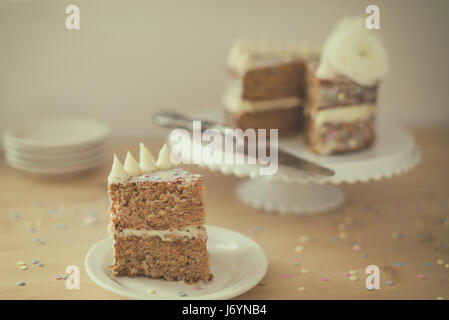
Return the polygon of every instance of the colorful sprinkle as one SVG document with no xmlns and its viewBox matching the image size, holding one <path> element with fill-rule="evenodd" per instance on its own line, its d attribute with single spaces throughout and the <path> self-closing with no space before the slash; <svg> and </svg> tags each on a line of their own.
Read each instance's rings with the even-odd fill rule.
<svg viewBox="0 0 449 320">
<path fill-rule="evenodd" d="M 392 284 L 393 286 L 393 281 L 392 280 L 388 280 L 387 279 L 386 284 L 391 286 Z"/>
<path fill-rule="evenodd" d="M 39 262 L 40 261 L 36 259 L 32 259 L 32 263 L 34 264 L 38 264 Z"/>
<path fill-rule="evenodd" d="M 24 286 L 25 284 L 25 282 L 21 281 L 17 282 L 17 285 L 20 286 Z"/>
<path fill-rule="evenodd" d="M 294 261 L 293 266 L 297 267 L 301 265 L 300 264 L 299 262 L 295 262 Z"/>
<path fill-rule="evenodd" d="M 181 297 L 183 297 L 187 295 L 183 292 L 181 291 L 177 294 Z"/>
<path fill-rule="evenodd" d="M 329 278 L 327 277 L 323 277 L 322 276 L 321 281 L 329 281 Z"/>
<path fill-rule="evenodd" d="M 152 289 L 148 289 L 147 292 L 149 294 L 155 294 L 156 292 L 156 290 Z"/>
<path fill-rule="evenodd" d="M 66 280 L 64 279 L 68 279 L 68 276 L 67 275 L 63 275 L 62 278 L 62 279 Z"/>
<path fill-rule="evenodd" d="M 285 274 L 282 276 L 286 279 L 292 278 L 291 277 L 291 275 L 289 274 Z"/>
<path fill-rule="evenodd" d="M 439 260 L 438 258 L 437 263 L 441 265 L 444 264 L 444 260 L 440 259 Z"/>
<path fill-rule="evenodd" d="M 309 272 L 310 271 L 306 268 L 302 268 L 304 269 L 301 269 L 301 273 L 305 274 Z"/>
<path fill-rule="evenodd" d="M 19 269 L 23 270 L 27 270 L 29 268 L 25 265 L 21 265 L 20 264 Z"/>
<path fill-rule="evenodd" d="M 396 265 L 399 267 L 402 267 L 403 265 L 403 263 L 402 262 L 398 262 Z"/>
<path fill-rule="evenodd" d="M 444 266 L 445 268 L 449 268 L 449 264 L 445 264 Z"/>
<path fill-rule="evenodd" d="M 197 285 L 193 287 L 195 288 L 193 289 L 197 290 L 201 290 L 203 288 L 201 286 Z"/>
<path fill-rule="evenodd" d="M 42 263 L 37 264 L 38 267 L 44 267 L 44 264 Z"/>
<path fill-rule="evenodd" d="M 424 267 L 428 268 L 432 265 L 430 263 L 424 263 Z"/>
<path fill-rule="evenodd" d="M 19 265 L 25 265 L 25 262 L 23 261 L 17 261 L 17 265 L 21 266 Z"/>
<path fill-rule="evenodd" d="M 427 278 L 426 275 L 422 274 L 418 274 L 418 278 L 422 280 L 422 279 L 426 279 Z"/>
<path fill-rule="evenodd" d="M 435 298 L 437 299 L 435 300 L 444 300 L 444 297 L 439 296 Z"/>
<path fill-rule="evenodd" d="M 352 275 L 358 274 L 357 273 L 357 271 L 355 270 L 349 270 L 349 274 Z"/>
<path fill-rule="evenodd" d="M 295 248 L 295 252 L 297 252 L 298 253 L 303 251 L 304 249 L 304 247 L 300 246 L 296 246 Z"/>
<path fill-rule="evenodd" d="M 374 288 L 373 287 L 369 287 L 368 289 L 367 287 L 367 291 L 374 291 Z"/>
<path fill-rule="evenodd" d="M 356 275 L 353 275 L 348 278 L 352 281 L 356 281 L 358 279 Z"/>
<path fill-rule="evenodd" d="M 303 286 L 298 286 L 297 289 L 299 291 L 304 291 L 305 289 L 305 287 Z"/>
<path fill-rule="evenodd" d="M 63 278 L 59 275 L 55 275 L 55 279 L 57 280 L 61 280 Z"/>
<path fill-rule="evenodd" d="M 350 275 L 350 273 L 348 272 L 344 272 L 344 276 L 349 277 Z"/>
</svg>

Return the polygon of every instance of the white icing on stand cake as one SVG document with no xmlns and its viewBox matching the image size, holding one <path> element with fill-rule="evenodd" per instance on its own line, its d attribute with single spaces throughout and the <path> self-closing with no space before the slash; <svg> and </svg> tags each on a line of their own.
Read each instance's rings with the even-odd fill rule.
<svg viewBox="0 0 449 320">
<path fill-rule="evenodd" d="M 370 86 L 374 85 L 388 73 L 388 58 L 380 36 L 380 31 L 367 29 L 365 25 L 365 16 L 356 16 L 354 17 L 346 17 L 341 20 L 332 31 L 324 43 L 319 65 L 316 74 L 318 78 L 332 80 L 338 75 L 344 76 L 363 86 Z"/>
</svg>

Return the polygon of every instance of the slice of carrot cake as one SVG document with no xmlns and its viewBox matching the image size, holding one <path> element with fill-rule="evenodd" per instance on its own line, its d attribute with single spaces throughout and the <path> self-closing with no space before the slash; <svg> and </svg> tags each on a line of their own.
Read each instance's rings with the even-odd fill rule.
<svg viewBox="0 0 449 320">
<path fill-rule="evenodd" d="M 204 225 L 205 221 L 203 177 L 198 174 L 192 174 L 180 168 L 175 168 L 170 159 L 170 151 L 167 145 L 163 145 L 156 162 L 147 147 L 140 143 L 140 163 L 138 163 L 128 150 L 124 165 L 114 156 L 112 169 L 108 179 L 108 190 L 110 201 L 110 222 L 108 230 L 114 239 L 114 261 L 111 267 L 114 276 L 147 276 L 151 278 L 164 278 L 171 281 L 182 280 L 186 282 L 207 281 L 213 277 L 209 269 L 209 255 L 206 247 L 207 235 Z"/>
</svg>

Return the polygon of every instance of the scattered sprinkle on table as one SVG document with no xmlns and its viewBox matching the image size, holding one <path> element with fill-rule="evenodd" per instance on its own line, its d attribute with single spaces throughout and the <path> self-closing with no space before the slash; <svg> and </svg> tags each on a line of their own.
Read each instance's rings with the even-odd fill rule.
<svg viewBox="0 0 449 320">
<path fill-rule="evenodd" d="M 368 256 L 368 254 L 364 252 L 359 255 L 364 258 Z"/>
<path fill-rule="evenodd" d="M 20 264 L 19 269 L 23 270 L 27 270 L 29 268 L 25 265 L 21 265 Z"/>
<path fill-rule="evenodd" d="M 308 273 L 309 270 L 307 268 L 303 268 L 302 270 L 301 268 L 301 273 L 306 274 L 304 273 Z"/>
<path fill-rule="evenodd" d="M 449 268 L 449 264 L 445 264 L 444 266 L 445 268 Z"/>
<path fill-rule="evenodd" d="M 371 288 L 367 288 L 367 291 L 374 291 L 374 288 L 370 287 Z"/>
<path fill-rule="evenodd" d="M 428 268 L 432 265 L 430 263 L 424 263 L 424 267 Z"/>
<path fill-rule="evenodd" d="M 20 286 L 24 286 L 25 284 L 25 282 L 21 281 L 17 282 L 17 285 Z"/>
<path fill-rule="evenodd" d="M 201 286 L 197 285 L 193 287 L 195 288 L 193 289 L 197 290 L 201 290 L 203 288 Z"/>
<path fill-rule="evenodd" d="M 348 272 L 344 272 L 344 276 L 349 277 L 350 275 L 350 273 Z"/>
<path fill-rule="evenodd" d="M 329 281 L 329 278 L 327 277 L 323 277 L 322 276 L 321 281 Z"/>
<path fill-rule="evenodd" d="M 294 261 L 293 266 L 297 267 L 301 264 L 299 262 L 295 262 Z"/>
<path fill-rule="evenodd" d="M 393 281 L 392 280 L 388 280 L 387 279 L 386 284 L 390 286 L 393 285 Z"/>
<path fill-rule="evenodd" d="M 44 264 L 42 263 L 38 263 L 37 266 L 40 267 L 44 267 Z"/>
<path fill-rule="evenodd" d="M 147 292 L 149 294 L 155 294 L 156 292 L 156 290 L 152 289 L 148 289 Z"/>
<path fill-rule="evenodd" d="M 349 270 L 349 274 L 352 275 L 354 275 L 358 272 L 355 270 Z"/>
<path fill-rule="evenodd" d="M 353 275 L 348 278 L 352 281 L 356 281 L 358 279 L 357 276 Z"/>
<path fill-rule="evenodd" d="M 403 265 L 403 263 L 402 262 L 398 262 L 396 265 L 399 267 L 402 267 Z"/>
<path fill-rule="evenodd" d="M 427 278 L 426 275 L 422 274 L 418 274 L 418 278 L 421 279 L 426 279 Z"/>
<path fill-rule="evenodd" d="M 39 260 L 35 259 L 33 259 L 32 262 L 34 264 L 38 264 L 39 262 Z"/>
<path fill-rule="evenodd" d="M 21 266 L 19 265 L 25 265 L 25 262 L 23 261 L 17 261 L 17 265 Z"/>
<path fill-rule="evenodd" d="M 286 279 L 292 278 L 291 277 L 291 275 L 289 274 L 285 274 L 282 276 Z"/>
<path fill-rule="evenodd" d="M 181 297 L 183 297 L 187 295 L 183 292 L 181 291 L 177 294 Z"/>
<path fill-rule="evenodd" d="M 300 246 L 296 246 L 295 248 L 295 252 L 297 252 L 298 253 L 303 251 L 304 249 L 304 247 Z"/>
<path fill-rule="evenodd" d="M 437 299 L 435 300 L 444 300 L 444 297 L 439 296 L 435 298 Z"/>
<path fill-rule="evenodd" d="M 55 275 L 55 279 L 57 280 L 61 280 L 63 278 L 59 275 Z"/>
<path fill-rule="evenodd" d="M 398 239 L 399 239 L 399 240 L 403 238 L 403 235 L 401 233 L 397 232 L 393 233 L 393 238 Z"/>
<path fill-rule="evenodd" d="M 441 265 L 444 264 L 444 260 L 440 259 L 439 260 L 438 258 L 437 263 Z"/>
<path fill-rule="evenodd" d="M 297 289 L 299 291 L 304 291 L 305 289 L 305 287 L 303 286 L 298 286 Z"/>
</svg>

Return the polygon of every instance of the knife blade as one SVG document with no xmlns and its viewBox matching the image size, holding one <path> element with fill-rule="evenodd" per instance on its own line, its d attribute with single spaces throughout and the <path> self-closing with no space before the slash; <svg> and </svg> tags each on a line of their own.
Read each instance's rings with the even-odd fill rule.
<svg viewBox="0 0 449 320">
<path fill-rule="evenodd" d="M 280 149 L 277 149 L 278 157 L 278 164 L 315 174 L 321 176 L 329 177 L 335 175 L 334 171 L 330 169 L 291 154 Z M 178 128 L 182 128 L 192 132 L 192 121 L 195 121 L 181 114 L 170 112 L 159 112 L 154 117 L 154 122 L 160 126 L 173 129 Z M 220 133 L 225 134 L 225 129 L 233 129 L 221 124 L 213 121 L 205 120 L 201 120 L 201 132 L 210 129 L 217 129 Z M 242 148 L 242 153 L 243 151 L 247 157 L 247 148 Z M 270 146 L 268 145 L 265 147 L 269 150 Z"/>
</svg>

